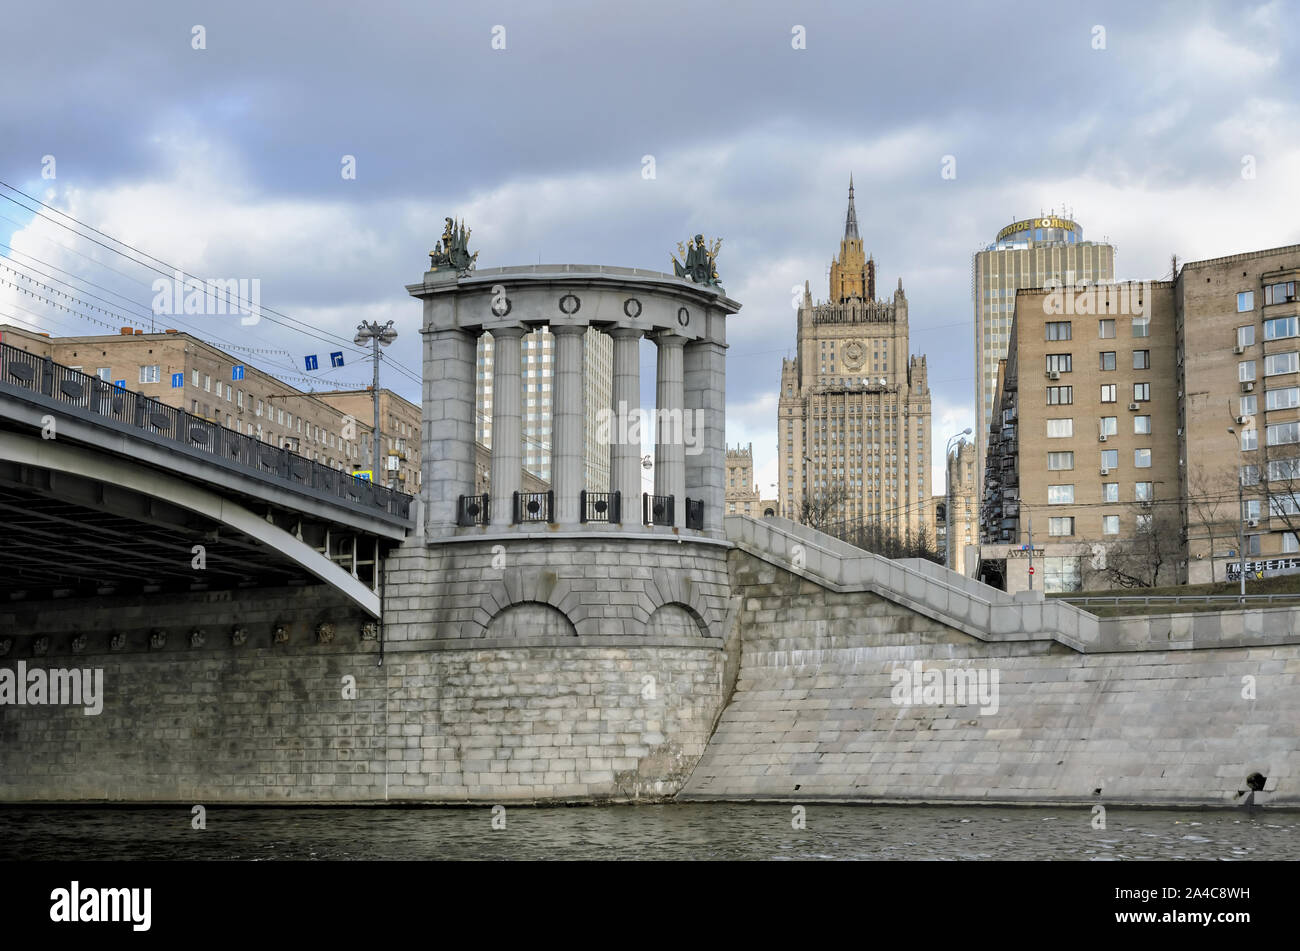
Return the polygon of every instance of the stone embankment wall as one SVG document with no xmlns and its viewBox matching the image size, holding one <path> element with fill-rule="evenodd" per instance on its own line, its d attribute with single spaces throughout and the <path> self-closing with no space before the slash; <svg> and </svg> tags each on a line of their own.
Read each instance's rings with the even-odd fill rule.
<svg viewBox="0 0 1300 951">
<path fill-rule="evenodd" d="M 726 545 L 670 542 L 592 544 L 543 540 L 504 546 L 505 558 L 487 542 L 429 550 L 414 542 L 388 561 L 386 580 L 387 624 L 380 639 L 362 614 L 323 586 L 33 606 L 0 612 L 0 637 L 11 642 L 0 668 L 103 670 L 103 711 L 88 717 L 81 706 L 0 706 L 0 801 L 110 801 L 206 803 L 419 801 L 424 802 L 663 799 L 676 793 L 703 751 L 722 706 L 728 613 Z"/>
<path fill-rule="evenodd" d="M 1286 611 L 1107 621 L 1093 627 L 1073 625 L 1065 638 L 1052 630 L 980 638 L 958 627 L 971 612 L 962 594 L 995 602 L 1007 597 L 955 575 L 950 591 L 927 589 L 909 576 L 901 586 L 934 617 L 919 613 L 867 588 L 839 583 L 847 573 L 869 578 L 875 567 L 841 563 L 864 555 L 837 549 L 803 527 L 729 519 L 728 532 L 741 546 L 731 554 L 733 591 L 742 601 L 739 620 L 743 641 L 738 685 L 709 746 L 682 794 L 682 799 L 817 798 L 869 800 L 1241 804 L 1249 791 L 1248 776 L 1264 785 L 1253 801 L 1300 806 L 1300 735 L 1300 647 Z M 919 671 L 997 676 L 996 711 L 958 693 L 949 698 L 899 693 L 916 676 Z M 936 566 L 918 572 L 941 586 L 951 574 Z M 955 609 L 945 624 L 936 605 L 947 598 Z M 1144 649 L 1164 638 L 1165 650 Z"/>
</svg>

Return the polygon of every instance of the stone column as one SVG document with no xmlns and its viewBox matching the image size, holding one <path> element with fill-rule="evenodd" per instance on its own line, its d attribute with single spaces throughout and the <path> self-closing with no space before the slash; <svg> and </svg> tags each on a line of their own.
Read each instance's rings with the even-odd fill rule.
<svg viewBox="0 0 1300 951">
<path fill-rule="evenodd" d="M 609 331 L 613 341 L 612 416 L 610 424 L 610 489 L 621 493 L 623 526 L 636 526 L 641 524 L 641 464 L 639 426 L 632 426 L 640 418 L 640 383 L 639 344 L 643 332 L 635 328 L 615 328 Z"/>
<path fill-rule="evenodd" d="M 491 524 L 495 526 L 510 526 L 512 519 L 514 493 L 521 488 L 521 340 L 525 331 L 520 326 L 493 329 L 493 378 L 491 456 L 490 464 Z"/>
<path fill-rule="evenodd" d="M 555 521 L 564 524 L 579 523 L 579 493 L 585 486 L 584 429 L 585 423 L 583 374 L 585 325 L 551 325 L 549 329 L 554 336 L 554 361 L 552 403 L 551 483 L 554 494 Z"/>
<path fill-rule="evenodd" d="M 704 532 L 717 537 L 724 537 L 725 495 L 725 343 L 709 340 L 699 340 L 686 345 L 684 353 L 685 434 L 688 440 L 685 449 L 685 495 L 703 502 Z"/>
<path fill-rule="evenodd" d="M 424 330 L 424 357 L 422 443 L 422 488 L 426 533 L 432 537 L 451 535 L 456 527 L 459 496 L 473 494 L 475 485 L 475 378 L 477 335 L 457 329 Z"/>
<path fill-rule="evenodd" d="M 656 444 L 654 478 L 654 495 L 674 497 L 674 526 L 681 527 L 684 523 L 685 501 L 685 478 L 682 415 L 684 407 L 683 350 L 686 339 L 669 332 L 658 332 L 654 337 L 657 347 L 656 414 Z"/>
</svg>

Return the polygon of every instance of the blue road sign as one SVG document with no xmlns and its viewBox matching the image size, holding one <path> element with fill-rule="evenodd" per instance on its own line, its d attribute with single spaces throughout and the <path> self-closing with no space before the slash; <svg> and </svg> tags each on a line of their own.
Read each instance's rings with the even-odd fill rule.
<svg viewBox="0 0 1300 951">
<path fill-rule="evenodd" d="M 184 385 L 184 373 L 173 373 L 171 376 L 171 388 L 182 388 Z"/>
<path fill-rule="evenodd" d="M 119 380 L 113 381 L 113 386 L 124 389 L 126 388 L 126 379 Z"/>
<path fill-rule="evenodd" d="M 344 357 L 343 352 L 332 352 L 330 355 L 331 363 L 332 367 L 340 367 L 344 366 Z"/>
<path fill-rule="evenodd" d="M 305 367 L 307 371 L 318 370 L 318 359 L 317 355 L 309 355 L 305 357 Z"/>
<path fill-rule="evenodd" d="M 242 365 L 234 365 L 232 368 L 232 381 L 244 380 L 245 367 Z"/>
</svg>

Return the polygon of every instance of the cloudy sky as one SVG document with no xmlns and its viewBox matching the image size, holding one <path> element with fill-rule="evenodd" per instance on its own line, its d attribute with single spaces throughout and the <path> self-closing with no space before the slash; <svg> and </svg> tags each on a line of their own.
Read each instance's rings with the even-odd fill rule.
<svg viewBox="0 0 1300 951">
<path fill-rule="evenodd" d="M 745 306 L 730 328 L 728 442 L 754 443 L 761 490 L 775 482 L 775 410 L 780 361 L 795 344 L 791 288 L 808 280 L 825 297 L 827 266 L 842 234 L 848 176 L 854 174 L 862 236 L 875 257 L 882 291 L 902 278 L 910 303 L 912 351 L 929 356 L 936 445 L 975 420 L 970 256 L 1011 219 L 1067 208 L 1088 237 L 1115 242 L 1119 278 L 1165 277 L 1172 252 L 1186 261 L 1300 241 L 1300 117 L 1297 113 L 1300 3 L 964 2 L 850 3 L 707 0 L 690 3 L 480 2 L 78 2 L 49 1 L 8 11 L 0 137 L 0 179 L 163 261 L 204 277 L 260 278 L 262 304 L 319 333 L 216 317 L 187 319 L 209 340 L 250 349 L 250 360 L 299 385 L 366 382 L 370 370 L 350 355 L 344 369 L 306 376 L 301 356 L 331 351 L 330 334 L 351 338 L 359 319 L 394 320 L 401 334 L 392 356 L 419 374 L 419 306 L 402 288 L 420 278 L 445 215 L 467 218 L 481 266 L 573 261 L 669 269 L 668 252 L 697 230 L 726 239 L 718 267 L 728 293 Z M 120 314 L 148 315 L 154 273 L 2 199 L 0 206 L 0 281 L 43 271 L 114 303 L 79 294 L 81 311 L 117 327 Z M 0 284 L 0 318 L 64 335 L 101 329 Z M 415 378 L 394 370 L 383 382 L 418 400 Z M 945 155 L 955 158 L 956 178 L 941 177 Z M 355 157 L 355 179 L 343 176 L 345 156 Z"/>
</svg>

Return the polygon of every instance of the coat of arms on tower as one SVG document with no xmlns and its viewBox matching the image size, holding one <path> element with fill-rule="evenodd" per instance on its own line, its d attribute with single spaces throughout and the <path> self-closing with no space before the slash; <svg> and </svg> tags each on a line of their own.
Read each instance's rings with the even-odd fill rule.
<svg viewBox="0 0 1300 951">
<path fill-rule="evenodd" d="M 705 285 L 720 286 L 719 278 L 716 269 L 716 258 L 722 243 L 722 239 L 715 239 L 706 247 L 703 234 L 696 234 L 693 244 L 678 243 L 678 254 L 682 255 L 680 262 L 676 255 L 672 256 L 675 276 Z"/>
<path fill-rule="evenodd" d="M 458 225 L 452 218 L 446 217 L 443 235 L 441 239 L 430 253 L 430 271 L 442 268 L 454 269 L 462 275 L 474 268 L 478 253 L 469 254 L 467 245 L 473 229 L 466 229 L 462 220 Z"/>
</svg>

